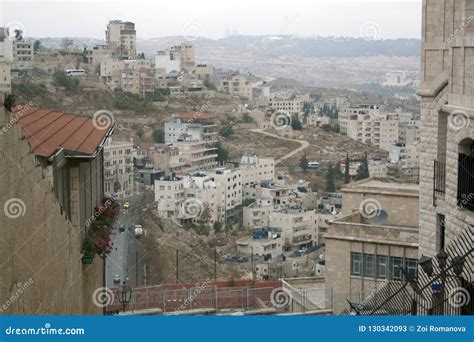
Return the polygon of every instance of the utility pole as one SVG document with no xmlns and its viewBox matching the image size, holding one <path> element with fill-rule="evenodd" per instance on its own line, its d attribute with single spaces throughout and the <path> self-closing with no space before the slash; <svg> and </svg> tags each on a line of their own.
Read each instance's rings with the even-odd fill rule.
<svg viewBox="0 0 474 342">
<path fill-rule="evenodd" d="M 217 281 L 217 253 L 216 246 L 214 246 L 214 280 L 216 284 Z"/>
<path fill-rule="evenodd" d="M 176 283 L 179 283 L 179 251 L 180 250 L 176 249 Z"/>
<path fill-rule="evenodd" d="M 138 277 L 139 274 L 138 269 L 138 250 L 136 250 L 135 257 L 136 257 L 135 261 L 136 259 L 136 266 L 135 264 L 136 273 L 135 271 L 136 275 L 136 285 L 137 287 L 139 282 Z"/>
<path fill-rule="evenodd" d="M 253 247 L 252 245 L 251 252 L 251 259 L 252 275 L 252 280 L 254 284 L 255 282 L 255 275 L 254 258 L 254 252 Z"/>
</svg>

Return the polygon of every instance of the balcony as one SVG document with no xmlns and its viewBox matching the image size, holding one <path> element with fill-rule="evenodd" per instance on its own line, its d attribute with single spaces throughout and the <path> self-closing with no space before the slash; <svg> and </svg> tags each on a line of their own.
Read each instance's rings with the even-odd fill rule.
<svg viewBox="0 0 474 342">
<path fill-rule="evenodd" d="M 436 206 L 436 203 L 437 199 L 444 198 L 445 190 L 446 168 L 445 163 L 435 160 L 434 163 L 433 186 L 433 205 Z"/>
</svg>

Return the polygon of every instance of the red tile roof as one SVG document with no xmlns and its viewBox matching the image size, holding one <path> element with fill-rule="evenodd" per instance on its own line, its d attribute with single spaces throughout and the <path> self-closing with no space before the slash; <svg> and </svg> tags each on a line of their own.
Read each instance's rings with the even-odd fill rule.
<svg viewBox="0 0 474 342">
<path fill-rule="evenodd" d="M 16 117 L 24 135 L 30 144 L 32 152 L 39 156 L 45 157 L 49 157 L 55 153 L 59 148 L 84 154 L 94 154 L 106 135 L 108 134 L 113 126 L 113 122 L 104 128 L 98 125 L 94 125 L 92 119 L 88 117 L 42 109 L 31 107 L 17 106 L 11 110 Z"/>
<path fill-rule="evenodd" d="M 199 112 L 187 112 L 189 113 L 184 113 L 176 115 L 175 117 L 184 120 L 210 120 L 215 119 L 215 116 L 211 114 L 207 113 Z"/>
</svg>

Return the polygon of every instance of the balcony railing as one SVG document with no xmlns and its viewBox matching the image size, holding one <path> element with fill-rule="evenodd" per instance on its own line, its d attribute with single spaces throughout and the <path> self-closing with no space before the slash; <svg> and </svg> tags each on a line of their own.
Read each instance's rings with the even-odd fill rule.
<svg viewBox="0 0 474 342">
<path fill-rule="evenodd" d="M 446 167 L 445 163 L 435 160 L 434 161 L 433 186 L 433 205 L 436 206 L 436 199 L 444 197 L 445 192 L 446 174 Z"/>
</svg>

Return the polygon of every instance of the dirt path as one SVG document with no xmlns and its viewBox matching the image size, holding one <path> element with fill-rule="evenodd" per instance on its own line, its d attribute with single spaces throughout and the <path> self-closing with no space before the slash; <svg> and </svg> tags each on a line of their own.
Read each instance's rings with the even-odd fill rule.
<svg viewBox="0 0 474 342">
<path fill-rule="evenodd" d="M 275 161 L 275 164 L 278 164 L 300 152 L 309 146 L 309 142 L 304 140 L 300 140 L 281 137 L 277 135 L 266 132 L 262 129 L 250 129 L 251 133 L 252 132 L 258 133 L 273 137 L 278 139 L 290 141 L 299 143 L 301 146 L 298 148 L 283 156 Z"/>
</svg>

